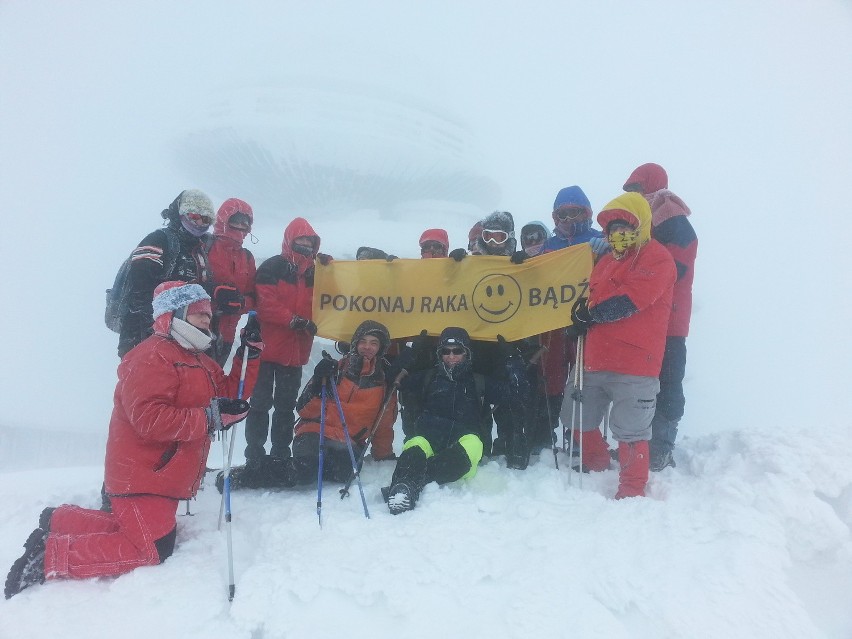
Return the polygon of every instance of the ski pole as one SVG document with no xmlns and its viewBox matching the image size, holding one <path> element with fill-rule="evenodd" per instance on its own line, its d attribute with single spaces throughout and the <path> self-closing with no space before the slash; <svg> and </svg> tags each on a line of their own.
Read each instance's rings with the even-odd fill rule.
<svg viewBox="0 0 852 639">
<path fill-rule="evenodd" d="M 408 373 L 406 369 L 402 369 L 394 381 L 391 390 L 382 405 L 379 413 L 372 427 L 357 461 L 357 472 L 360 473 L 366 453 L 380 424 L 382 418 L 391 399 L 400 386 L 401 382 Z M 355 479 L 355 471 L 350 476 L 343 488 L 340 489 L 341 499 L 349 495 L 349 489 L 352 483 Z"/>
<path fill-rule="evenodd" d="M 224 483 L 217 527 L 217 531 L 221 529 L 226 500 L 230 499 L 230 472 L 234 449 L 235 433 L 231 431 L 227 463 L 225 463 L 224 456 L 225 439 L 222 440 L 223 448 L 223 457 Z M 238 390 L 237 399 L 243 399 L 244 390 L 248 359 L 247 353 L 243 352 L 241 373 L 238 385 Z M 247 324 L 254 319 L 256 315 L 256 311 L 249 311 Z M 236 424 L 231 430 L 236 430 Z M 228 496 L 226 499 L 226 490 Z"/>
<path fill-rule="evenodd" d="M 581 335 L 577 340 L 572 393 L 572 404 L 569 445 L 568 444 L 569 467 L 573 471 L 574 442 L 574 438 L 576 430 L 578 407 L 579 403 L 579 412 L 580 428 L 582 433 L 582 378 L 583 356 L 583 338 Z M 579 446 L 581 470 L 582 471 L 582 435 Z M 569 475 L 569 485 L 572 484 L 572 472 Z M 563 447 L 564 449 L 565 428 L 563 426 Z M 580 474 L 580 486 L 582 489 L 582 472 Z"/>
<path fill-rule="evenodd" d="M 320 418 L 319 446 L 318 451 L 318 466 L 317 489 L 317 513 L 319 526 L 322 527 L 322 520 L 321 516 L 322 510 L 322 490 L 323 476 L 324 454 L 324 447 L 325 443 L 324 439 L 326 416 L 327 386 L 328 378 L 324 377 L 322 380 L 321 395 Z"/>
<path fill-rule="evenodd" d="M 353 473 L 357 482 L 366 519 L 370 518 L 365 496 L 360 478 L 360 473 L 356 463 L 351 439 L 340 400 L 336 385 L 331 384 L 331 391 L 335 400 L 349 454 L 352 465 Z"/>
</svg>

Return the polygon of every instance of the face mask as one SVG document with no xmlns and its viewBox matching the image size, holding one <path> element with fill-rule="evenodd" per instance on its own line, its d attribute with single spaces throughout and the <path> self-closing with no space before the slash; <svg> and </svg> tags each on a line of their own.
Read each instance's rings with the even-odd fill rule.
<svg viewBox="0 0 852 639">
<path fill-rule="evenodd" d="M 202 352 L 208 349 L 212 341 L 212 336 L 208 333 L 177 317 L 173 317 L 170 329 L 170 335 L 184 348 L 193 352 Z"/>
<path fill-rule="evenodd" d="M 627 251 L 638 244 L 639 236 L 639 231 L 626 228 L 622 228 L 609 233 L 607 239 L 612 248 L 614 257 L 619 258 Z"/>
<path fill-rule="evenodd" d="M 313 247 L 295 243 L 291 246 L 294 253 L 309 257 L 313 257 Z"/>
</svg>

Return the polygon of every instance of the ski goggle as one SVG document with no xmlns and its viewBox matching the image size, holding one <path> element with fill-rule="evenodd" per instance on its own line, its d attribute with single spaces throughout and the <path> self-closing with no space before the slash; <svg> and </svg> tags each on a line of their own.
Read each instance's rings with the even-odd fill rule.
<svg viewBox="0 0 852 639">
<path fill-rule="evenodd" d="M 524 246 L 541 244 L 545 241 L 545 235 L 541 230 L 527 233 L 522 236 L 522 243 Z"/>
<path fill-rule="evenodd" d="M 197 226 L 210 226 L 213 222 L 213 218 L 210 216 L 192 212 L 185 214 L 185 217 L 192 223 Z"/>
<path fill-rule="evenodd" d="M 586 210 L 582 207 L 568 206 L 564 206 L 554 211 L 554 215 L 558 220 L 563 221 L 576 219 L 585 214 Z"/>
<path fill-rule="evenodd" d="M 421 244 L 421 254 L 427 253 L 440 254 L 446 256 L 447 254 L 447 248 L 441 243 L 437 241 L 426 241 Z"/>
<path fill-rule="evenodd" d="M 228 226 L 234 229 L 247 232 L 251 230 L 251 218 L 246 213 L 238 212 L 230 216 L 228 220 Z"/>
<path fill-rule="evenodd" d="M 504 244 L 509 238 L 509 233 L 505 231 L 501 230 L 483 229 L 481 235 L 484 242 L 494 244 Z"/>
<path fill-rule="evenodd" d="M 440 351 L 441 356 L 452 355 L 461 355 L 465 354 L 465 349 L 461 347 L 452 347 L 450 348 L 442 348 Z"/>
</svg>

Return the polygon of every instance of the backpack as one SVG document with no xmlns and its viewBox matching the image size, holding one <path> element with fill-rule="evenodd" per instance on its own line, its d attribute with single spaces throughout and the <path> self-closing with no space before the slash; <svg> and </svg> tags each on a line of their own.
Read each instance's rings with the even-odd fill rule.
<svg viewBox="0 0 852 639">
<path fill-rule="evenodd" d="M 123 321 L 128 312 L 131 292 L 131 280 L 130 275 L 132 254 L 136 249 L 131 254 L 122 264 L 117 273 L 112 287 L 106 290 L 105 296 L 106 300 L 104 320 L 107 327 L 114 332 L 120 333 Z M 175 230 L 167 227 L 162 229 L 166 238 L 166 246 L 164 252 L 163 281 L 168 280 L 174 270 L 180 251 L 179 239 Z"/>
</svg>

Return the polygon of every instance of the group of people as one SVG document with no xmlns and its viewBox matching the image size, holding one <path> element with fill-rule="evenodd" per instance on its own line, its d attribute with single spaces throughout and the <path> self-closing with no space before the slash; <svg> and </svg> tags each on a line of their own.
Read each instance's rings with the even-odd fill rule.
<svg viewBox="0 0 852 639">
<path fill-rule="evenodd" d="M 255 221 L 250 205 L 233 197 L 215 212 L 210 198 L 198 190 L 183 191 L 162 214 L 168 224 L 145 237 L 129 257 L 130 299 L 120 327 L 118 380 L 107 444 L 104 491 L 108 509 L 90 510 L 68 505 L 45 509 L 5 581 L 6 598 L 47 579 L 107 576 L 162 562 L 173 552 L 177 501 L 193 497 L 203 477 L 211 437 L 246 418 L 246 466 L 232 469 L 232 488 L 286 487 L 316 480 L 320 462 L 324 479 L 343 482 L 354 477 L 353 459 L 362 459 L 369 444 L 372 459 L 396 461 L 390 486 L 382 491 L 392 515 L 413 509 L 428 482 L 443 484 L 474 476 L 483 457 L 504 455 L 509 468 L 526 469 L 531 455 L 555 447 L 560 416 L 565 424 L 573 420 L 571 395 L 583 402 L 582 419 L 574 433 L 584 457 L 574 468 L 585 473 L 609 469 L 612 456 L 599 426 L 608 410 L 611 432 L 617 443 L 620 480 L 616 499 L 643 495 L 649 472 L 674 465 L 672 453 L 684 407 L 683 382 L 697 240 L 684 202 L 668 189 L 667 173 L 657 163 L 639 166 L 624 183 L 624 191 L 596 216 L 602 231 L 592 227 L 593 207 L 579 186 L 567 186 L 555 196 L 551 225 L 536 220 L 521 226 L 518 249 L 513 216 L 495 211 L 470 229 L 467 248 L 452 249 L 445 229 L 427 229 L 420 238 L 421 257 L 461 260 L 476 255 L 505 256 L 515 263 L 587 242 L 595 256 L 588 297 L 576 302 L 564 328 L 516 342 L 472 340 L 464 328 L 446 327 L 439 336 L 392 336 L 379 321 L 362 322 L 348 343 L 337 343 L 342 359 L 322 358 L 300 395 L 300 382 L 317 330 L 311 314 L 315 263 L 328 264 L 333 258 L 320 252 L 320 238 L 305 218 L 296 218 L 285 228 L 281 251 L 256 268 L 253 255 L 243 244 Z M 398 459 L 393 450 L 393 425 L 401 412 L 404 439 Z M 360 247 L 356 259 L 396 259 L 381 249 Z M 238 319 L 248 311 L 256 311 L 242 330 L 237 334 Z M 221 370 L 238 340 L 229 375 Z M 577 379 L 582 379 L 582 397 L 576 394 Z"/>
</svg>

